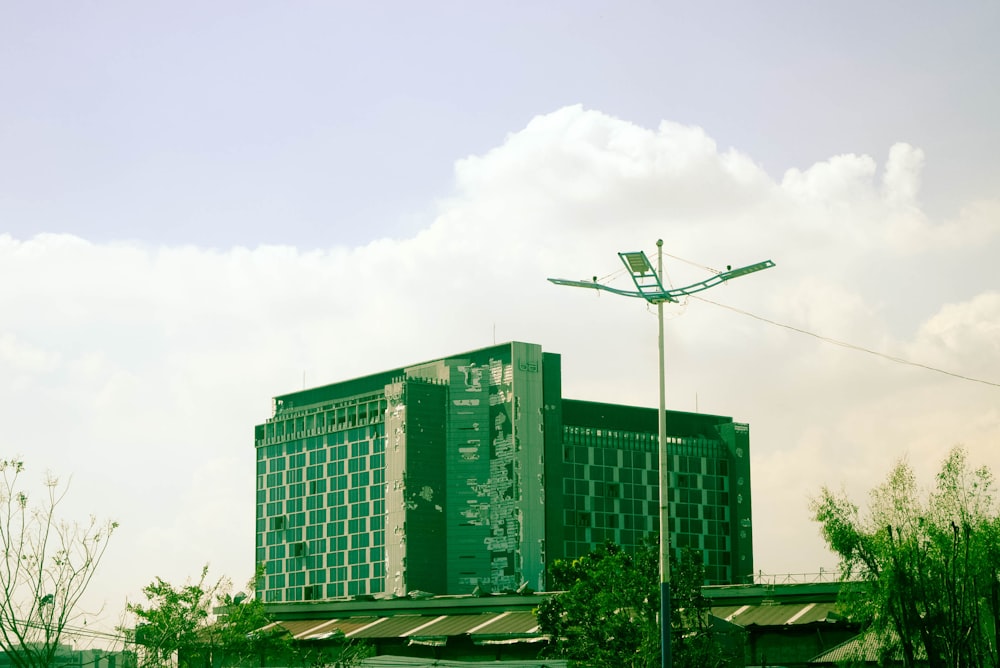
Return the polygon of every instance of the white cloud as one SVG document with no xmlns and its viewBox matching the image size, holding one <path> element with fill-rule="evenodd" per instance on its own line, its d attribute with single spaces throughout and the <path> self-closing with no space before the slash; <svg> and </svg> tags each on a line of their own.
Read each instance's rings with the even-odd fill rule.
<svg viewBox="0 0 1000 668">
<path fill-rule="evenodd" d="M 36 374 L 51 371 L 59 364 L 58 356 L 49 352 L 21 342 L 15 336 L 8 334 L 0 337 L 0 363 L 14 371 Z"/>
<path fill-rule="evenodd" d="M 883 190 L 886 201 L 892 206 L 903 208 L 916 208 L 921 172 L 924 165 L 924 153 L 919 149 L 904 143 L 897 143 L 891 147 L 883 176 Z"/>
<path fill-rule="evenodd" d="M 888 238 L 892 248 L 908 253 L 931 252 L 938 249 L 947 251 L 972 248 L 994 242 L 1000 235 L 1000 202 L 993 200 L 978 200 L 962 208 L 956 217 L 937 223 L 928 220 L 919 209 L 912 207 L 890 213 L 891 224 L 887 232 Z"/>
<path fill-rule="evenodd" d="M 975 369 L 976 374 L 987 375 L 995 377 L 1000 376 L 1000 292 L 992 291 L 980 294 L 968 301 L 943 305 L 939 312 L 921 326 L 911 350 L 913 355 L 924 359 L 939 360 L 943 364 L 960 360 L 963 367 Z"/>
<path fill-rule="evenodd" d="M 653 250 L 661 237 L 668 253 L 718 268 L 774 258 L 777 267 L 705 293 L 707 298 L 826 335 L 975 376 L 998 377 L 1000 309 L 996 292 L 972 293 L 960 272 L 922 301 L 886 298 L 898 289 L 914 289 L 902 264 L 926 254 L 960 269 L 970 252 L 996 255 L 995 202 L 976 204 L 953 225 L 978 231 L 978 244 L 928 244 L 926 239 L 955 233 L 950 224 L 927 220 L 919 208 L 920 150 L 900 145 L 892 148 L 881 184 L 874 158 L 842 155 L 772 182 L 747 154 L 720 150 L 704 130 L 665 122 L 653 131 L 578 106 L 537 117 L 493 150 L 457 162 L 454 192 L 440 201 L 436 220 L 410 239 L 384 239 L 362 247 L 309 250 L 286 247 L 236 248 L 224 251 L 95 243 L 56 234 L 21 240 L 0 236 L 0 449 L 25 453 L 36 472 L 48 467 L 74 474 L 73 503 L 123 523 L 101 587 L 110 609 L 157 576 L 181 582 L 207 562 L 240 583 L 252 573 L 253 425 L 268 418 L 272 395 L 317 385 L 492 343 L 512 339 L 533 341 L 562 354 L 566 396 L 656 405 L 656 319 L 640 302 L 550 285 L 545 277 L 591 278 L 619 271 L 618 250 Z M 695 300 L 667 309 L 668 396 L 671 407 L 729 414 L 752 425 L 757 569 L 811 571 L 835 565 L 808 519 L 808 496 L 825 484 L 863 491 L 877 482 L 895 459 L 906 454 L 931 471 L 955 441 L 965 441 L 975 457 L 994 450 L 998 433 L 997 388 L 964 382 L 838 347 Z M 668 273 L 676 285 L 707 278 L 706 270 L 668 258 Z M 908 244 L 894 211 L 908 215 L 919 241 Z"/>
</svg>

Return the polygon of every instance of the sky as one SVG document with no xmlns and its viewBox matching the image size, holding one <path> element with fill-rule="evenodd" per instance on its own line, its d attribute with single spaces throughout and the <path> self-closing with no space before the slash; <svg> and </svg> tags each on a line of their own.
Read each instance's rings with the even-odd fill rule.
<svg viewBox="0 0 1000 668">
<path fill-rule="evenodd" d="M 566 397 L 654 407 L 657 400 L 656 316 L 640 301 L 549 284 L 545 278 L 600 278 L 627 289 L 616 252 L 664 248 L 669 284 L 685 286 L 724 268 L 773 259 L 775 268 L 736 280 L 666 309 L 667 403 L 673 409 L 726 415 L 750 424 L 755 567 L 762 574 L 810 573 L 837 568 L 808 509 L 824 485 L 860 501 L 903 458 L 926 485 L 952 446 L 965 445 L 972 463 L 1000 467 L 1000 108 L 997 3 L 598 2 L 161 2 L 6 3 L 0 14 L 0 455 L 24 457 L 30 480 L 51 471 L 70 483 L 66 516 L 111 518 L 121 523 L 86 600 L 90 625 L 109 627 L 155 576 L 181 584 L 204 566 L 241 584 L 253 574 L 254 426 L 270 417 L 272 396 L 510 340 L 529 341 L 561 354 Z"/>
</svg>

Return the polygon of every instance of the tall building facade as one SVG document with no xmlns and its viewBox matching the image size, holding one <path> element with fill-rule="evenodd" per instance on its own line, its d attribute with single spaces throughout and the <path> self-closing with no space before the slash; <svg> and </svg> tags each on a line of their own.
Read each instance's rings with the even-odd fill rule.
<svg viewBox="0 0 1000 668">
<path fill-rule="evenodd" d="M 451 594 L 514 590 L 523 585 L 543 590 L 546 564 L 557 558 L 578 556 L 609 540 L 631 547 L 658 529 L 657 410 L 562 399 L 560 355 L 542 352 L 539 345 L 513 342 L 276 397 L 272 417 L 254 429 L 257 456 L 256 561 L 264 567 L 258 590 L 266 602 L 288 602 L 363 595 Z M 709 583 L 741 582 L 753 571 L 747 426 L 719 416 L 668 412 L 670 542 L 677 553 L 687 545 L 702 551 Z"/>
</svg>

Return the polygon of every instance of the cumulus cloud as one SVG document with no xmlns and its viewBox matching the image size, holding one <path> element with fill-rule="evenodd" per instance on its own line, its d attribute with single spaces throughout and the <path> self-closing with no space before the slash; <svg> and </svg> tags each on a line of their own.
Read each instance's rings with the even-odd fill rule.
<svg viewBox="0 0 1000 668">
<path fill-rule="evenodd" d="M 182 581 L 206 562 L 239 582 L 252 574 L 253 426 L 269 417 L 273 395 L 511 339 L 532 341 L 562 355 L 566 396 L 644 405 L 656 402 L 656 319 L 640 302 L 550 285 L 546 277 L 603 278 L 624 286 L 616 250 L 655 250 L 655 239 L 664 238 L 670 278 L 676 286 L 703 279 L 715 270 L 773 258 L 777 268 L 731 282 L 703 295 L 714 302 L 898 356 L 918 358 L 969 375 L 999 378 L 1000 307 L 994 285 L 970 293 L 961 271 L 971 253 L 997 255 L 996 202 L 974 203 L 953 222 L 929 220 L 918 207 L 922 152 L 906 145 L 892 146 L 881 176 L 874 157 L 843 154 L 774 181 L 739 149 L 720 150 L 704 130 L 665 121 L 653 130 L 577 106 L 536 117 L 492 150 L 456 162 L 454 190 L 440 198 L 435 220 L 412 237 L 379 240 L 361 247 L 208 249 L 95 243 L 69 236 L 0 237 L 0 420 L 5 424 L 2 449 L 24 453 L 34 466 L 74 473 L 74 504 L 120 519 L 123 528 L 99 587 L 112 609 L 155 576 Z M 811 571 L 834 566 L 807 514 L 808 492 L 843 482 L 860 491 L 876 483 L 894 459 L 908 454 L 933 469 L 954 442 L 964 441 L 976 456 L 991 457 L 998 435 L 997 390 L 852 351 L 699 300 L 667 308 L 668 402 L 673 408 L 731 415 L 752 425 L 756 562 L 761 571 Z M 913 259 L 959 268 L 933 292 L 911 300 Z M 958 230 L 977 230 L 974 246 Z M 957 243 L 929 243 L 946 236 Z"/>
<path fill-rule="evenodd" d="M 1000 292 L 990 291 L 978 295 L 971 300 L 943 305 L 939 312 L 921 326 L 911 347 L 912 355 L 939 360 L 943 363 L 959 361 L 964 368 L 976 369 L 977 373 L 995 377 L 1000 375 Z"/>
</svg>

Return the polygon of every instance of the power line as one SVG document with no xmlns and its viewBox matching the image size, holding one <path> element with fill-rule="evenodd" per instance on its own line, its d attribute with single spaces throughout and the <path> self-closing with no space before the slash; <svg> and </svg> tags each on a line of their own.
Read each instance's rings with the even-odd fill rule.
<svg viewBox="0 0 1000 668">
<path fill-rule="evenodd" d="M 120 632 L 105 631 L 67 624 L 62 626 L 62 634 L 67 636 L 119 641 L 123 641 L 127 638 Z M 29 620 L 13 619 L 14 623 L 22 625 L 27 629 L 46 630 L 46 628 L 53 628 L 46 624 Z"/>
<path fill-rule="evenodd" d="M 925 364 L 875 351 L 867 348 L 828 337 L 797 327 L 779 322 L 727 305 L 703 297 L 691 296 L 693 298 L 741 314 L 769 324 L 813 337 L 822 341 L 882 358 L 895 363 L 916 367 L 953 377 L 959 379 L 995 387 L 1000 387 L 1000 383 L 992 381 L 968 376 Z"/>
</svg>

